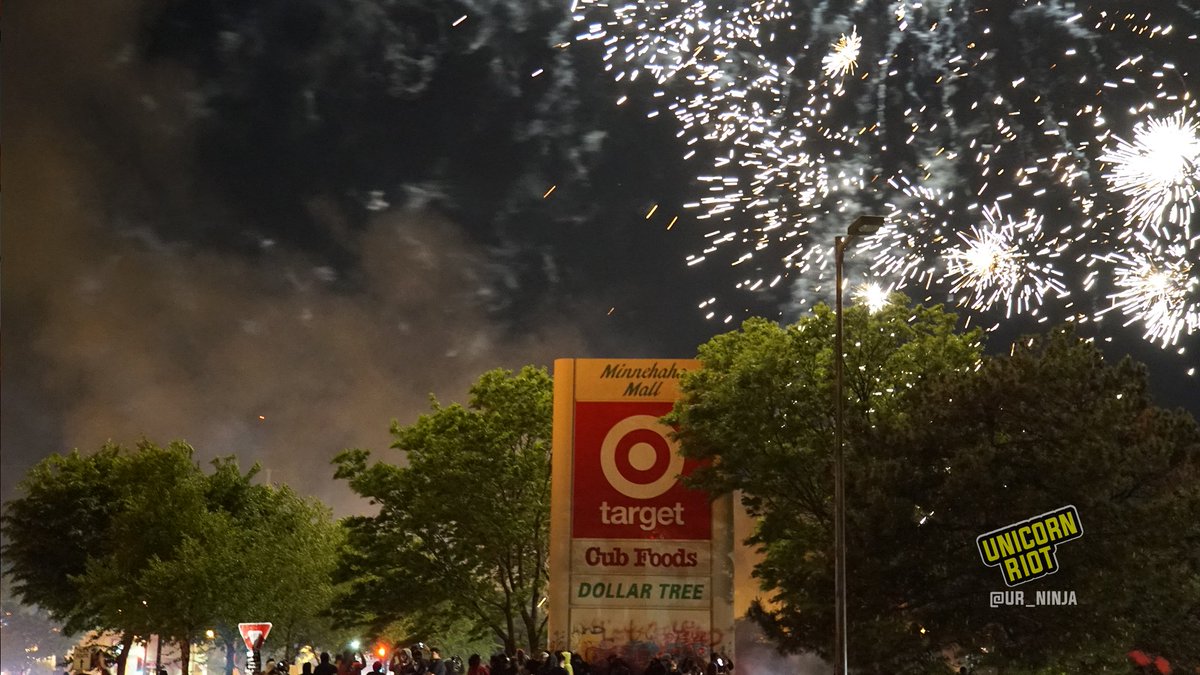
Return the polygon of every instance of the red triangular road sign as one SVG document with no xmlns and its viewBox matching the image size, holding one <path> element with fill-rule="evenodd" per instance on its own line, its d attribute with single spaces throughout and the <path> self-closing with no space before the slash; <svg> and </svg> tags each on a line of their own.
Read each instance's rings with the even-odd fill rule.
<svg viewBox="0 0 1200 675">
<path fill-rule="evenodd" d="M 255 650 L 260 649 L 270 631 L 272 624 L 268 622 L 260 623 L 239 623 L 238 628 L 248 650 Z"/>
</svg>

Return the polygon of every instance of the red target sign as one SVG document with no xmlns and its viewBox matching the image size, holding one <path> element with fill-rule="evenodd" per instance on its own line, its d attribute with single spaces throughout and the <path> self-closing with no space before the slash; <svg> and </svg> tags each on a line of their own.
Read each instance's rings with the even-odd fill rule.
<svg viewBox="0 0 1200 675">
<path fill-rule="evenodd" d="M 711 535 L 711 512 L 707 495 L 699 491 L 686 489 L 678 479 L 689 474 L 699 463 L 679 456 L 677 445 L 669 437 L 670 429 L 659 422 L 660 417 L 670 411 L 672 404 L 667 402 L 576 402 L 575 407 L 575 432 L 573 537 L 613 539 L 709 539 Z"/>
</svg>

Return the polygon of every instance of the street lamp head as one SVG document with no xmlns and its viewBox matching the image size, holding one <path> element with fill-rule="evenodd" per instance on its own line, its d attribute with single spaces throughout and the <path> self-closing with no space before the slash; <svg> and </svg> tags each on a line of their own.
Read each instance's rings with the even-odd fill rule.
<svg viewBox="0 0 1200 675">
<path fill-rule="evenodd" d="M 883 216 L 870 216 L 864 215 L 856 218 L 850 225 L 847 232 L 848 237 L 863 236 L 868 236 L 876 232 L 883 226 L 885 219 Z"/>
</svg>

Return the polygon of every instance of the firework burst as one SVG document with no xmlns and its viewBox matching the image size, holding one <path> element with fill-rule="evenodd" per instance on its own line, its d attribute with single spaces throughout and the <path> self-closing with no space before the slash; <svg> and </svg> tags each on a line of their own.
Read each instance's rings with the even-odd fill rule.
<svg viewBox="0 0 1200 675">
<path fill-rule="evenodd" d="M 703 228 L 702 249 L 687 256 L 688 265 L 722 262 L 743 270 L 734 287 L 786 308 L 829 298 L 832 241 L 858 213 L 887 213 L 887 226 L 857 244 L 849 260 L 852 275 L 868 270 L 880 288 L 897 289 L 918 283 L 928 294 L 945 293 L 973 312 L 1086 320 L 1096 296 L 1076 305 L 1070 291 L 1113 287 L 1110 308 L 1147 322 L 1147 338 L 1164 344 L 1198 332 L 1191 297 L 1196 267 L 1195 214 L 1200 192 L 1200 118 L 1191 66 L 1200 36 L 1198 17 L 1168 3 L 1135 13 L 1072 0 L 1054 3 L 946 0 L 810 6 L 771 0 L 726 5 L 708 0 L 632 0 L 616 6 L 603 0 L 578 0 L 576 18 L 589 28 L 579 39 L 602 41 L 606 65 L 619 83 L 630 83 L 641 73 L 656 82 L 654 115 L 667 111 L 677 119 L 684 158 L 704 164 L 697 172 L 701 195 L 687 204 Z M 1166 277 L 1149 273 L 1143 259 L 1106 254 L 1138 247 L 1159 252 L 1155 269 L 1171 271 Z M 720 298 L 706 299 L 705 314 L 728 322 L 733 314 L 714 310 Z M 1164 277 L 1174 293 L 1150 293 Z"/>
<path fill-rule="evenodd" d="M 853 74 L 857 66 L 857 61 L 861 50 L 862 40 L 855 27 L 849 36 L 844 34 L 833 44 L 830 52 L 822 60 L 822 69 L 825 74 L 832 77 L 841 77 L 849 74 Z"/>
<path fill-rule="evenodd" d="M 886 287 L 874 282 L 867 282 L 858 286 L 853 293 L 853 297 L 855 301 L 866 306 L 870 313 L 877 313 L 887 306 L 889 301 L 889 291 Z"/>
<path fill-rule="evenodd" d="M 1163 219 L 1172 223 L 1188 223 L 1194 213 L 1200 182 L 1200 124 L 1181 111 L 1164 118 L 1153 118 L 1134 126 L 1134 139 L 1131 143 L 1117 136 L 1114 147 L 1100 157 L 1101 161 L 1108 162 L 1114 166 L 1105 174 L 1113 190 L 1129 197 L 1130 201 L 1127 211 L 1135 221 L 1155 227 Z"/>
<path fill-rule="evenodd" d="M 1161 250 L 1145 250 L 1111 253 L 1106 256 L 1114 265 L 1114 284 L 1117 290 L 1108 297 L 1112 304 L 1103 311 L 1118 310 L 1127 318 L 1126 327 L 1136 322 L 1143 325 L 1145 339 L 1159 343 L 1164 347 L 1177 344 L 1181 334 L 1200 331 L 1200 282 L 1195 264 L 1189 255 L 1185 244 L 1178 243 Z"/>
</svg>

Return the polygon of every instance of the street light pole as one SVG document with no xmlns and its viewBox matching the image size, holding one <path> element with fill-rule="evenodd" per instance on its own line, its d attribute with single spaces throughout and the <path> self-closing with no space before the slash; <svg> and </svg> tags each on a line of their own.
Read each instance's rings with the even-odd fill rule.
<svg viewBox="0 0 1200 675">
<path fill-rule="evenodd" d="M 843 388 L 844 349 L 843 342 L 843 260 L 847 237 L 837 236 L 835 240 L 835 275 L 836 279 L 835 294 L 835 423 L 834 490 L 834 556 L 835 598 L 835 630 L 834 675 L 846 675 L 848 668 L 848 653 L 846 635 L 846 596 L 844 530 L 844 467 L 843 434 L 844 417 Z"/>
<path fill-rule="evenodd" d="M 835 399 L 834 510 L 834 527 L 835 625 L 835 648 L 833 656 L 835 675 L 848 675 L 846 577 L 844 454 L 844 406 L 843 283 L 843 266 L 845 249 L 855 237 L 873 233 L 883 225 L 884 218 L 880 216 L 859 216 L 850 226 L 845 236 L 835 237 Z"/>
</svg>

